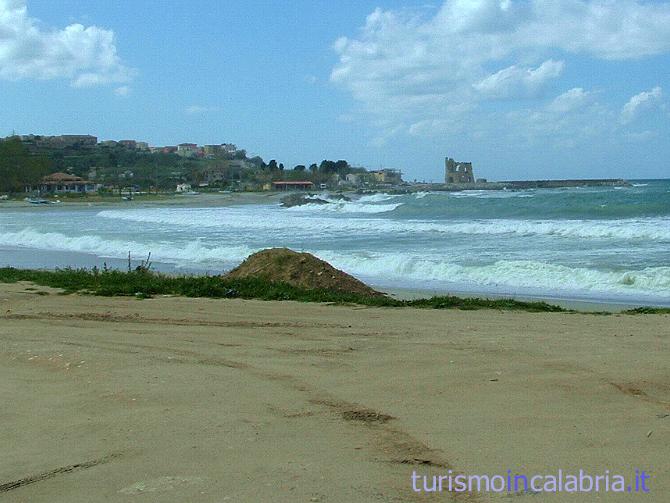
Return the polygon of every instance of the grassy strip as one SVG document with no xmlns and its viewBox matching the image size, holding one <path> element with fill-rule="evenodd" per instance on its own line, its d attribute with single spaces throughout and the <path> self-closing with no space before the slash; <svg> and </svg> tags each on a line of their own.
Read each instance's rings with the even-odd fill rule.
<svg viewBox="0 0 670 503">
<path fill-rule="evenodd" d="M 664 308 L 650 307 L 646 306 L 644 307 L 640 307 L 624 311 L 627 314 L 670 314 L 670 308 Z"/>
<path fill-rule="evenodd" d="M 298 288 L 287 284 L 270 282 L 259 278 L 229 279 L 218 276 L 171 276 L 144 270 L 126 272 L 117 270 L 81 269 L 58 269 L 53 271 L 0 268 L 0 282 L 11 283 L 26 281 L 40 285 L 63 289 L 67 293 L 81 293 L 104 296 L 135 296 L 139 298 L 146 298 L 156 295 L 175 295 L 189 297 L 256 299 L 263 300 L 288 300 L 306 302 L 321 302 L 341 304 L 355 304 L 382 307 L 407 307 L 433 309 L 455 309 L 468 310 L 491 309 L 533 312 L 575 312 L 543 302 L 524 302 L 511 299 L 497 299 L 463 298 L 451 296 L 438 296 L 426 299 L 400 300 L 385 296 L 371 296 L 326 290 L 310 290 Z M 669 309 L 639 308 L 626 312 L 631 314 L 654 313 L 670 313 Z"/>
</svg>

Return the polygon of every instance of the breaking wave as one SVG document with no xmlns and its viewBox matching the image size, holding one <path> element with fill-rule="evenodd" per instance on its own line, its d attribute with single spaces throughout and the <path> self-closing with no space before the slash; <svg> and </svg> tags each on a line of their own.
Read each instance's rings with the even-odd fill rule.
<svg viewBox="0 0 670 503">
<path fill-rule="evenodd" d="M 101 218 L 176 226 L 242 229 L 251 231 L 268 229 L 291 232 L 298 226 L 304 233 L 328 231 L 332 232 L 383 233 L 405 233 L 484 235 L 546 236 L 564 238 L 670 241 L 670 219 L 665 217 L 615 220 L 537 220 L 493 219 L 469 221 L 434 221 L 379 218 L 362 218 L 350 219 L 313 216 L 307 210 L 308 218 L 302 218 L 296 212 L 288 213 L 293 219 L 284 217 L 288 214 L 254 208 L 244 209 L 217 208 L 213 209 L 169 209 L 105 210 L 96 215 Z M 387 211 L 391 205 L 371 205 L 378 211 Z M 321 212 L 323 208 L 331 205 L 307 205 L 298 208 L 313 207 Z M 359 205 L 352 212 L 363 213 Z M 342 207 L 356 203 L 343 202 Z"/>
<path fill-rule="evenodd" d="M 547 293 L 559 291 L 577 293 L 605 293 L 621 295 L 650 295 L 670 300 L 670 267 L 649 267 L 644 269 L 615 272 L 551 264 L 538 261 L 522 260 L 500 261 L 484 265 L 466 265 L 454 263 L 439 257 L 425 257 L 421 255 L 395 254 L 352 254 L 346 256 L 328 251 L 320 251 L 317 255 L 345 271 L 363 278 L 374 278 L 395 281 L 413 280 L 418 285 L 425 285 L 426 281 L 431 282 L 490 287 L 512 291 L 519 289 L 530 289 Z"/>
<path fill-rule="evenodd" d="M 66 251 L 93 254 L 101 257 L 118 258 L 125 258 L 130 250 L 134 256 L 145 256 L 151 253 L 153 258 L 159 261 L 181 264 L 189 263 L 199 264 L 212 262 L 221 263 L 240 262 L 255 250 L 245 246 L 224 246 L 208 247 L 199 240 L 189 241 L 181 243 L 152 242 L 148 243 L 128 240 L 111 239 L 93 235 L 73 237 L 54 232 L 42 233 L 32 229 L 25 229 L 20 231 L 0 233 L 0 239 L 5 246 L 28 248 L 40 250 Z"/>
<path fill-rule="evenodd" d="M 287 209 L 287 211 L 300 212 L 310 211 L 342 213 L 348 213 L 371 214 L 392 212 L 404 203 L 382 204 L 368 204 L 357 201 L 332 201 L 328 204 L 308 204 L 300 206 L 295 206 Z"/>
<path fill-rule="evenodd" d="M 401 196 L 382 193 L 376 193 L 378 194 L 364 195 L 356 199 L 347 200 L 327 195 L 317 195 L 308 197 L 307 199 L 316 198 L 327 201 L 330 204 L 309 204 L 288 208 L 289 211 L 297 212 L 312 211 L 320 211 L 339 213 L 351 213 L 370 214 L 391 212 L 403 204 L 402 202 L 394 203 L 387 203 Z"/>
<path fill-rule="evenodd" d="M 569 292 L 591 296 L 634 296 L 670 300 L 670 267 L 653 267 L 616 271 L 567 266 L 533 260 L 500 260 L 490 264 L 473 265 L 454 262 L 448 255 L 424 254 L 417 252 L 372 252 L 329 250 L 312 250 L 317 256 L 350 273 L 376 284 L 394 282 L 421 287 L 431 284 L 459 285 L 475 289 L 484 287 L 514 293 L 526 290 L 546 294 Z M 126 240 L 105 238 L 96 235 L 73 237 L 56 232 L 42 233 L 30 228 L 14 232 L 0 233 L 0 239 L 4 245 L 42 250 L 68 251 L 92 254 L 100 257 L 125 258 L 129 250 L 136 256 L 143 256 L 151 252 L 154 260 L 183 266 L 194 265 L 228 268 L 235 265 L 260 248 L 244 246 L 221 246 L 197 240 L 179 242 Z"/>
</svg>

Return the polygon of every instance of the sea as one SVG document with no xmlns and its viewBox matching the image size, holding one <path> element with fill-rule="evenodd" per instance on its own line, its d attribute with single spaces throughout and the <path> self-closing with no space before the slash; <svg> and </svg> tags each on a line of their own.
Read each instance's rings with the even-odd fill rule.
<svg viewBox="0 0 670 503">
<path fill-rule="evenodd" d="M 273 246 L 309 252 L 380 289 L 535 298 L 570 299 L 609 303 L 670 306 L 670 180 L 637 180 L 627 187 L 587 187 L 546 189 L 351 195 L 348 201 L 326 193 L 317 195 L 331 204 L 312 204 L 282 209 L 275 199 L 271 204 L 209 205 L 195 204 L 155 205 L 134 202 L 104 206 L 49 205 L 44 207 L 0 206 L 0 266 L 53 268 L 58 267 L 124 267 L 129 253 L 134 262 L 151 254 L 154 268 L 167 272 L 218 274 L 235 266 L 252 252 Z"/>
</svg>

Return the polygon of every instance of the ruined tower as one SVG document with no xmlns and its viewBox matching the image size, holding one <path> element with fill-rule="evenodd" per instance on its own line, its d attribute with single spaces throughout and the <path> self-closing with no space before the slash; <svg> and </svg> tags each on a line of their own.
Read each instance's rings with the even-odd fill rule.
<svg viewBox="0 0 670 503">
<path fill-rule="evenodd" d="M 457 162 L 453 159 L 448 157 L 445 160 L 445 184 L 456 184 L 475 183 L 472 165 L 470 162 Z"/>
</svg>

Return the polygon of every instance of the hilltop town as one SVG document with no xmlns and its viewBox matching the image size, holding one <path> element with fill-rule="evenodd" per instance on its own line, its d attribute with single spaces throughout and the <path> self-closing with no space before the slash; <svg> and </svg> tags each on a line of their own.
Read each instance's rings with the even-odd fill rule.
<svg viewBox="0 0 670 503">
<path fill-rule="evenodd" d="M 353 190 L 396 187 L 403 184 L 401 171 L 396 169 L 369 170 L 351 165 L 345 160 L 315 162 L 288 167 L 274 159 L 266 161 L 259 156 L 249 156 L 245 150 L 231 143 L 204 145 L 189 143 L 167 146 L 151 146 L 146 142 L 135 140 L 111 140 L 99 141 L 95 135 L 80 135 L 40 136 L 41 135 L 13 135 L 0 140 L 0 192 L 19 193 L 81 193 L 166 192 L 181 192 L 217 190 L 244 191 L 307 189 Z"/>
</svg>

